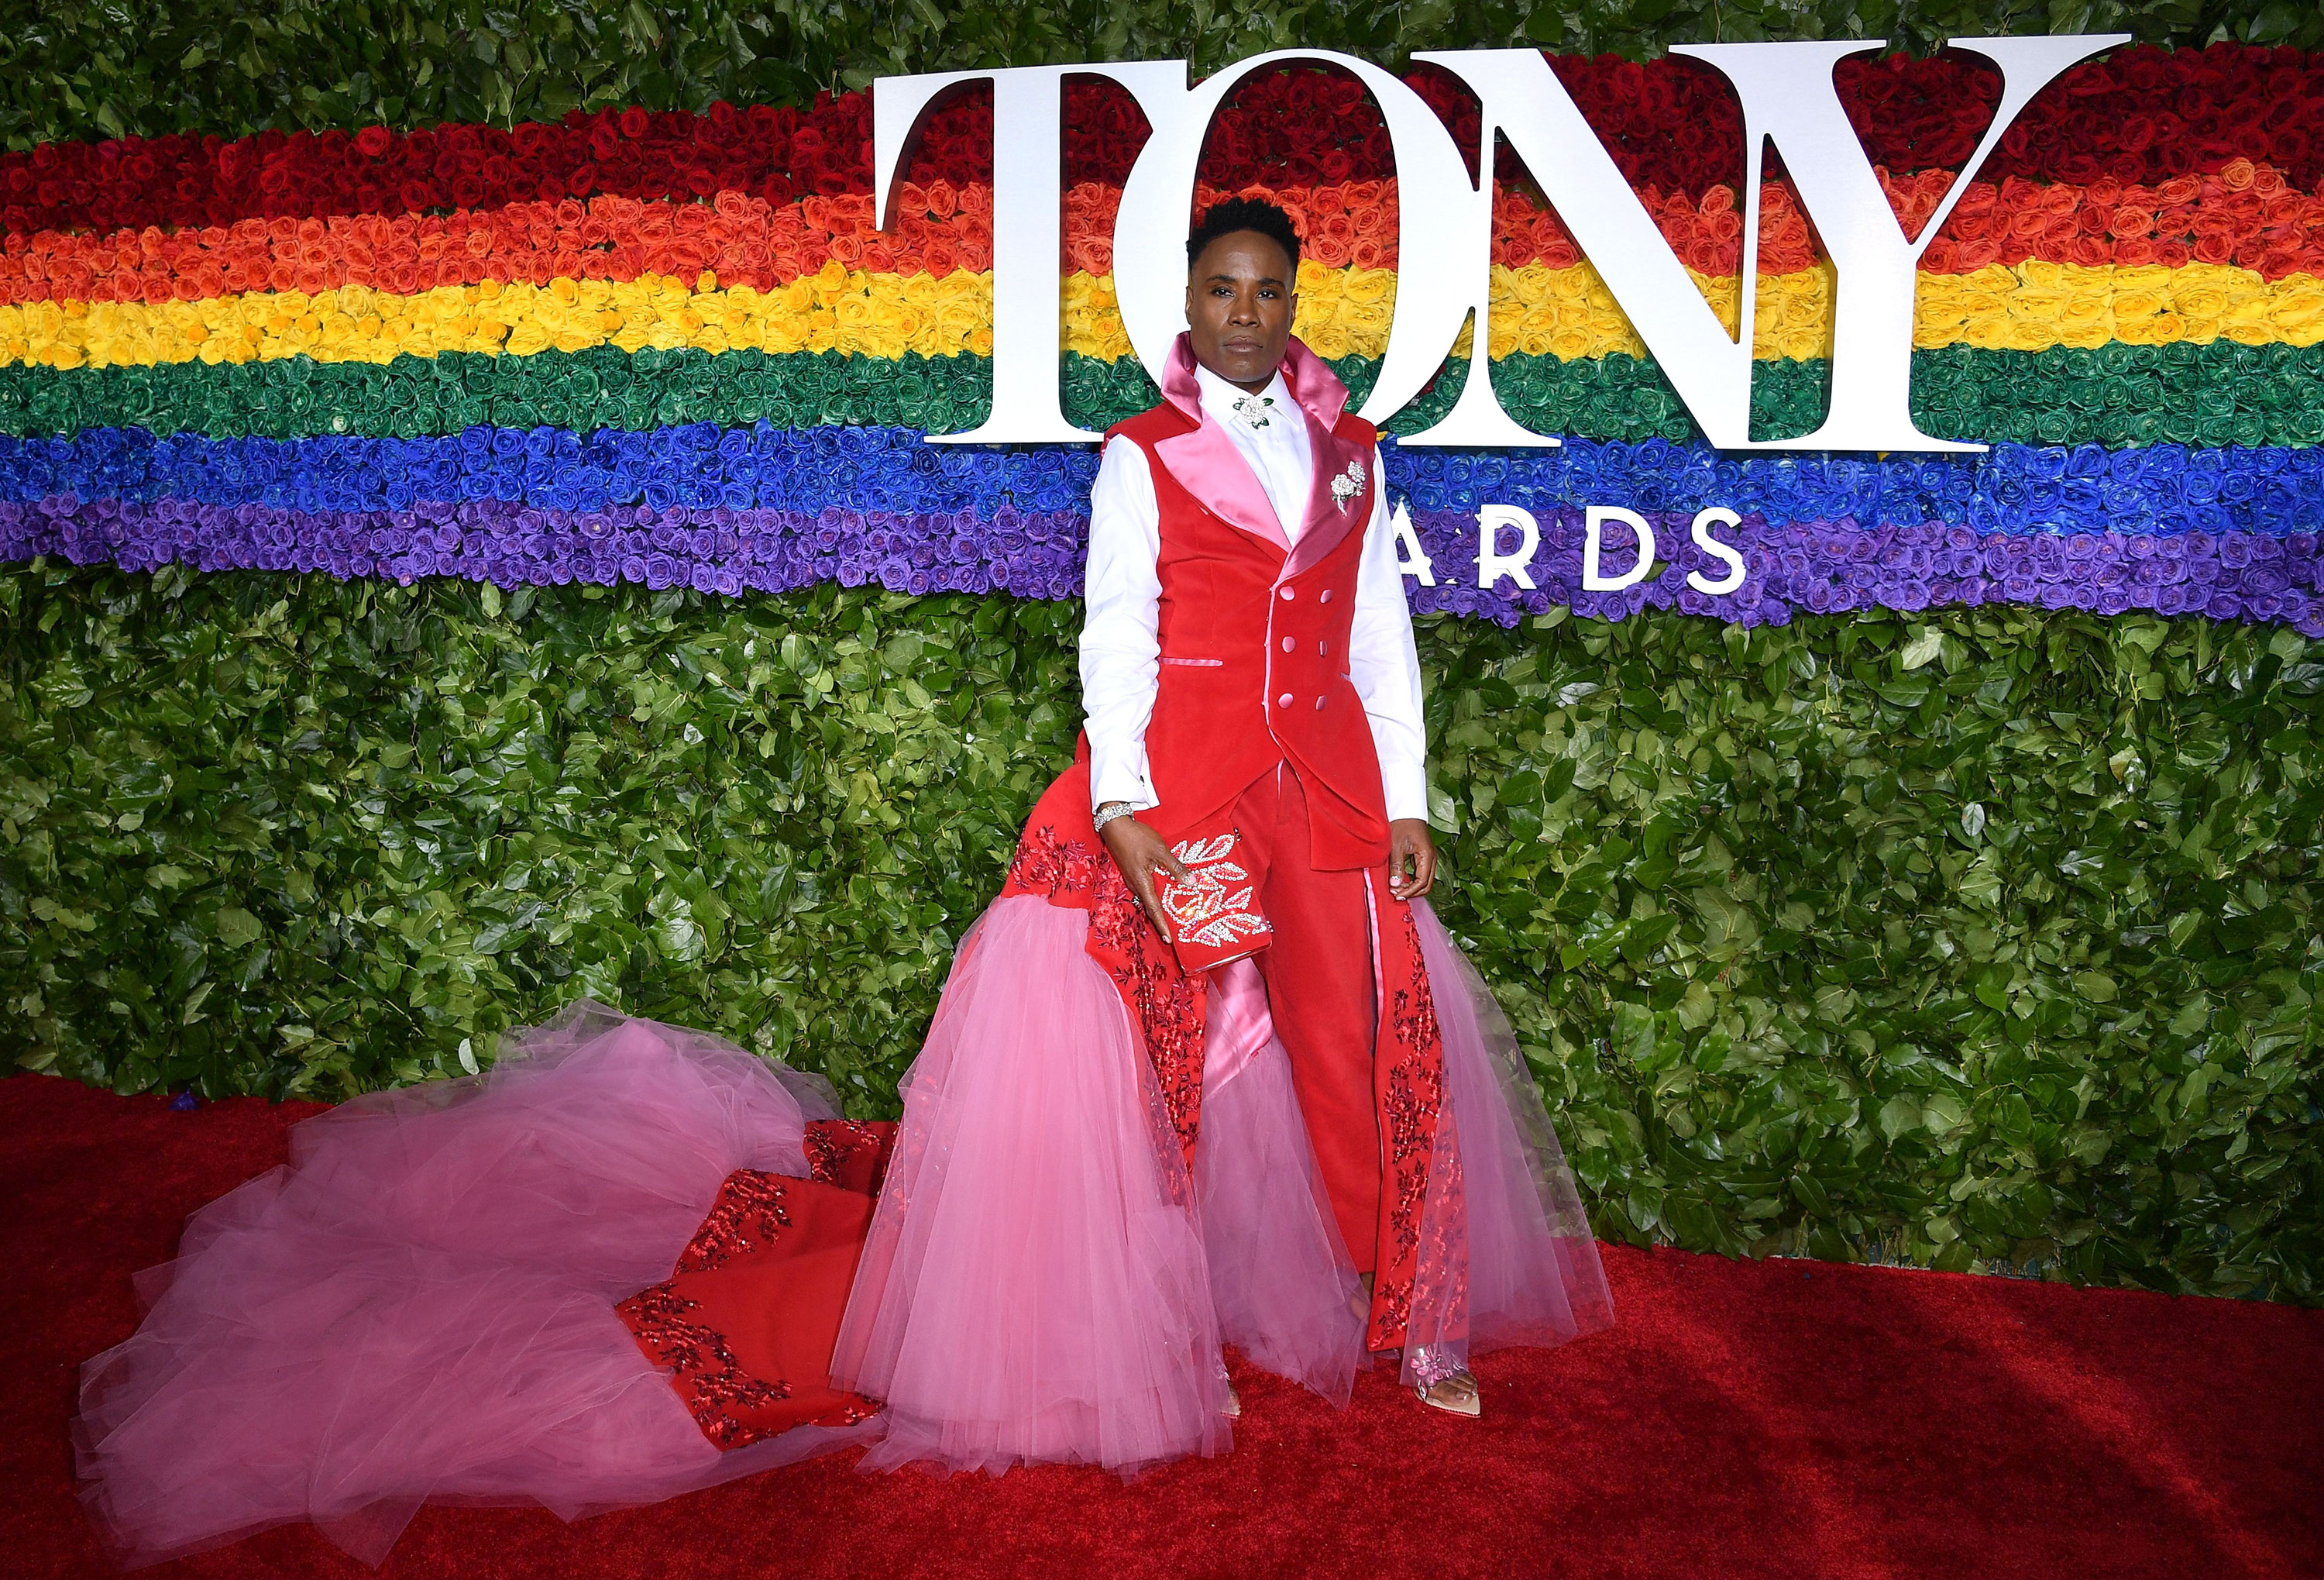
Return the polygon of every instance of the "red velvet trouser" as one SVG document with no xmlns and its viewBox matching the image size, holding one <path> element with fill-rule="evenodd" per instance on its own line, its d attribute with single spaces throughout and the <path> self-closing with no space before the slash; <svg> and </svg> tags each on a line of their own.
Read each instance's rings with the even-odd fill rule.
<svg viewBox="0 0 2324 1580">
<path fill-rule="evenodd" d="M 1258 903 L 1274 929 L 1273 941 L 1255 956 L 1267 989 L 1273 1027 L 1290 1056 L 1295 1088 L 1337 1223 L 1359 1272 L 1375 1270 L 1383 1162 L 1373 1069 L 1378 1003 L 1367 875 L 1363 870 L 1315 871 L 1311 864 L 1307 803 L 1299 778 L 1287 765 L 1281 765 L 1239 797 L 1230 814 L 1258 884 Z"/>
</svg>

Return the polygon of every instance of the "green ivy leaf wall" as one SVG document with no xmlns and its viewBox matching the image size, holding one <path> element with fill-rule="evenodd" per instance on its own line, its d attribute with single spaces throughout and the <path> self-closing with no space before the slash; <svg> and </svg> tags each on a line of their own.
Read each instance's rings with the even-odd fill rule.
<svg viewBox="0 0 2324 1580">
<path fill-rule="evenodd" d="M 2314 1300 L 2320 1294 L 2318 811 L 2324 808 L 2324 644 L 2237 625 L 1991 610 L 1815 619 L 1745 633 L 1702 620 L 1422 622 L 1446 919 L 1504 999 L 1608 1238 L 2023 1270 L 2170 1289 Z M 501 1033 L 580 993 L 724 1033 L 835 1078 L 858 1115 L 890 1114 L 960 934 L 995 892 L 1022 816 L 1072 749 L 1078 605 L 841 591 L 735 601 L 678 592 L 342 584 L 323 577 L 136 575 L 37 564 L 0 572 L 0 1025 L 19 1063 L 115 1086 L 327 1097 L 483 1067 Z"/>
</svg>

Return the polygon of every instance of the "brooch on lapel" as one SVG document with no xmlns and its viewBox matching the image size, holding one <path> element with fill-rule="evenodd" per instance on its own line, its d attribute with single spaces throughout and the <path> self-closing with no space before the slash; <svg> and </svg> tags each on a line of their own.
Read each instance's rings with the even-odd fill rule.
<svg viewBox="0 0 2324 1580">
<path fill-rule="evenodd" d="M 1349 501 L 1363 490 L 1366 481 L 1366 470 L 1360 461 L 1351 461 L 1344 472 L 1332 478 L 1330 484 L 1331 491 L 1336 506 L 1344 511 L 1348 506 Z"/>
<path fill-rule="evenodd" d="M 1243 394 L 1232 403 L 1233 413 L 1255 431 L 1268 426 L 1270 420 L 1269 409 L 1274 403 L 1271 396 Z"/>
</svg>

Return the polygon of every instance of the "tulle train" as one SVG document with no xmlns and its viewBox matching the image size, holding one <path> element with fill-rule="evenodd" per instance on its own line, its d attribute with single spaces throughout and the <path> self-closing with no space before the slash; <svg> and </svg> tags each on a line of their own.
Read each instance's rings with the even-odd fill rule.
<svg viewBox="0 0 2324 1580">
<path fill-rule="evenodd" d="M 876 1435 L 877 1428 L 805 1428 L 725 1455 L 713 1447 L 612 1307 L 669 1271 L 731 1171 L 745 1168 L 805 1175 L 804 1122 L 837 1112 L 821 1079 L 771 1066 L 718 1039 L 583 1004 L 521 1036 L 488 1075 L 358 1098 L 293 1128 L 290 1161 L 208 1206 L 189 1221 L 177 1261 L 140 1276 L 149 1314 L 136 1335 L 87 1363 L 76 1438 L 86 1502 L 119 1559 L 133 1566 L 204 1548 L 278 1523 L 309 1519 L 358 1557 L 377 1564 L 420 1502 L 540 1503 L 566 1517 L 659 1499 Z"/>
</svg>

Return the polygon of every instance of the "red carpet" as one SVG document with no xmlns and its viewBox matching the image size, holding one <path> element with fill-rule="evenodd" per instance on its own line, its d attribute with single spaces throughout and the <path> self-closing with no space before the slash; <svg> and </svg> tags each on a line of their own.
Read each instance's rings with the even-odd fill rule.
<svg viewBox="0 0 2324 1580">
<path fill-rule="evenodd" d="M 2324 1312 L 1954 1275 L 1606 1247 L 1618 1325 L 1556 1353 L 1506 1352 L 1479 1363 L 1489 1415 L 1474 1423 L 1426 1413 L 1381 1375 L 1362 1381 L 1345 1415 L 1265 1376 L 1238 1376 L 1246 1408 L 1231 1455 L 1167 1466 L 1128 1486 L 1101 1473 L 1054 1466 L 991 1479 L 860 1475 L 845 1456 L 568 1526 L 540 1511 L 428 1510 L 415 1521 L 383 1573 L 479 1580 L 752 1575 L 1070 1575 L 1079 1580 L 1223 1575 L 1941 1576 L 2316 1577 L 2324 1575 Z M 237 1101 L 184 1113 L 47 1077 L 0 1080 L 0 1574 L 28 1578 L 108 1573 L 73 1496 L 67 1433 L 78 1363 L 134 1329 L 133 1270 L 168 1258 L 186 1213 L 282 1157 L 283 1127 L 309 1110 Z M 160 1575 L 362 1575 L 368 1573 L 305 1528 L 289 1528 L 148 1573 Z"/>
</svg>

